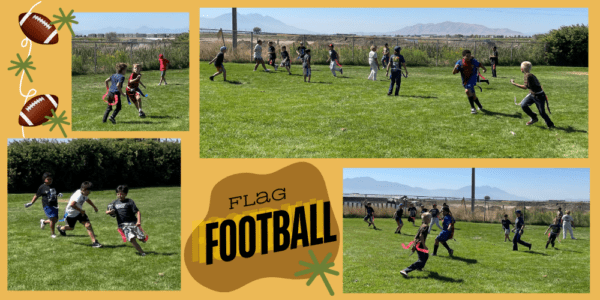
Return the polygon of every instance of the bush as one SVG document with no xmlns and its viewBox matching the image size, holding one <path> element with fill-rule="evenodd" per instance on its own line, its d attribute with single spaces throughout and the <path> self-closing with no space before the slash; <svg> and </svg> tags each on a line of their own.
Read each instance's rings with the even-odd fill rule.
<svg viewBox="0 0 600 300">
<path fill-rule="evenodd" d="M 8 146 L 8 193 L 35 192 L 42 183 L 41 175 L 45 172 L 50 172 L 54 174 L 54 181 L 53 186 L 58 192 L 76 190 L 83 181 L 92 181 L 95 189 L 111 189 L 121 184 L 127 184 L 131 187 L 172 186 L 180 186 L 181 170 L 181 148 L 178 142 L 131 139 L 76 139 L 66 143 L 53 140 L 29 140 L 15 141 Z"/>
<path fill-rule="evenodd" d="M 550 31 L 543 39 L 547 44 L 546 51 L 547 60 L 550 65 L 567 66 L 579 66 L 588 67 L 589 56 L 588 50 L 589 28 L 585 25 L 573 25 L 571 26 L 563 26 L 559 29 Z"/>
</svg>

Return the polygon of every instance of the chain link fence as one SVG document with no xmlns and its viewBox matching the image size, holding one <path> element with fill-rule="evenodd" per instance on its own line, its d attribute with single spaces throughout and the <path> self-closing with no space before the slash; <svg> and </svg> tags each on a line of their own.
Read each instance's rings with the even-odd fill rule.
<svg viewBox="0 0 600 300">
<path fill-rule="evenodd" d="M 400 46 L 408 66 L 452 66 L 462 55 L 463 49 L 469 49 L 476 58 L 482 63 L 489 64 L 489 57 L 492 53 L 492 47 L 497 46 L 499 65 L 506 66 L 519 66 L 522 61 L 529 61 L 536 65 L 546 65 L 546 43 L 509 39 L 477 39 L 405 37 L 398 37 L 341 35 L 306 35 L 271 33 L 261 33 L 257 34 L 253 32 L 224 30 L 222 37 L 218 36 L 219 29 L 206 29 L 200 28 L 200 60 L 207 61 L 213 59 L 219 51 L 220 47 L 224 45 L 229 49 L 226 55 L 226 61 L 242 63 L 253 62 L 253 50 L 258 39 L 263 40 L 263 57 L 266 57 L 266 45 L 271 40 L 274 44 L 280 61 L 281 46 L 285 46 L 292 57 L 296 57 L 296 50 L 300 42 L 304 42 L 305 46 L 311 50 L 312 64 L 324 64 L 328 56 L 328 44 L 333 43 L 340 57 L 340 64 L 345 65 L 361 65 L 368 66 L 368 56 L 371 46 L 376 45 L 380 59 L 384 44 L 388 43 L 392 53 L 394 46 Z M 233 47 L 234 33 L 237 37 L 237 46 Z M 292 59 L 292 63 L 301 64 L 300 60 Z"/>
<path fill-rule="evenodd" d="M 182 69 L 183 68 L 189 68 L 189 43 L 181 43 L 167 41 L 131 42 L 127 41 L 115 42 L 107 42 L 101 41 L 91 42 L 72 40 L 72 75 L 98 73 L 106 74 L 114 73 L 116 64 L 121 62 L 126 63 L 131 67 L 134 64 L 142 64 L 143 70 L 159 70 L 160 66 L 158 58 L 159 54 L 163 54 L 170 62 L 170 68 Z"/>
<path fill-rule="evenodd" d="M 565 212 L 570 211 L 576 226 L 590 227 L 590 202 L 570 202 L 559 200 L 537 201 L 493 200 L 475 199 L 473 206 L 470 198 L 466 199 L 449 197 L 410 196 L 398 195 L 344 194 L 343 201 L 343 217 L 364 217 L 364 205 L 370 201 L 376 210 L 376 217 L 391 218 L 401 203 L 406 217 L 409 204 L 414 204 L 418 209 L 418 216 L 421 212 L 420 205 L 430 210 L 435 202 L 441 211 L 442 203 L 447 203 L 456 221 L 500 223 L 506 213 L 513 222 L 515 210 L 522 210 L 526 223 L 537 225 L 549 225 L 555 217 L 559 207 Z"/>
</svg>

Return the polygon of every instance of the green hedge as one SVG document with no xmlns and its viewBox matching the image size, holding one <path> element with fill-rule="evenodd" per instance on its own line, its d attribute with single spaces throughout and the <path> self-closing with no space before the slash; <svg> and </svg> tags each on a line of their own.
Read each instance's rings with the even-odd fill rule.
<svg viewBox="0 0 600 300">
<path fill-rule="evenodd" d="M 54 174 L 54 182 L 52 186 L 59 192 L 68 192 L 75 191 L 83 181 L 91 181 L 94 185 L 94 189 L 112 189 L 121 184 L 126 184 L 133 188 L 139 187 L 162 186 L 180 186 L 181 172 L 181 147 L 179 142 L 135 139 L 75 139 L 68 142 L 61 142 L 54 140 L 21 140 L 15 141 L 8 145 L 8 193 L 14 193 L 35 192 L 42 183 L 42 176 L 44 172 L 50 172 Z"/>
</svg>

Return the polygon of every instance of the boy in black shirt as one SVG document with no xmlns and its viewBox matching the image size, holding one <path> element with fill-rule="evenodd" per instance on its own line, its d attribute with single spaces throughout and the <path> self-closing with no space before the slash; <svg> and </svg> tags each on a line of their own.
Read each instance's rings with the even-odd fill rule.
<svg viewBox="0 0 600 300">
<path fill-rule="evenodd" d="M 228 49 L 224 46 L 220 47 L 220 51 L 214 59 L 209 62 L 209 65 L 213 63 L 217 70 L 217 72 L 211 76 L 209 77 L 211 81 L 214 81 L 214 77 L 215 77 L 223 73 L 223 77 L 225 82 L 226 80 L 226 71 L 223 63 L 224 59 L 224 56 Z"/>
<path fill-rule="evenodd" d="M 532 246 L 531 244 L 521 240 L 521 238 L 523 234 L 525 226 L 523 216 L 521 211 L 517 210 L 516 212 L 517 218 L 515 222 L 515 234 L 513 237 L 513 251 L 518 251 L 518 245 L 516 244 L 521 244 L 527 247 L 528 247 L 530 251 Z"/>
<path fill-rule="evenodd" d="M 374 208 L 373 210 L 372 205 L 369 201 L 365 206 L 366 216 L 362 219 L 369 224 L 368 226 L 369 228 L 372 224 L 375 230 L 376 229 L 377 229 L 374 223 Z"/>
<path fill-rule="evenodd" d="M 403 214 L 403 204 L 400 204 L 397 210 L 394 214 L 394 216 L 393 216 L 396 221 L 398 226 L 395 232 L 396 233 L 401 234 L 401 229 L 403 225 L 401 218 Z"/>
<path fill-rule="evenodd" d="M 141 213 L 138 209 L 134 201 L 126 197 L 128 193 L 128 185 L 121 185 L 117 187 L 116 191 L 118 199 L 109 204 L 106 214 L 116 217 L 120 232 L 124 241 L 130 241 L 142 257 L 146 255 L 136 240 L 137 239 L 145 243 L 148 238 L 144 231 L 141 228 Z"/>
<path fill-rule="evenodd" d="M 281 55 L 282 61 L 280 65 L 280 66 L 285 67 L 288 72 L 289 75 L 291 75 L 290 67 L 291 67 L 290 61 L 290 57 L 288 52 L 286 46 L 282 46 L 282 52 L 280 53 Z"/>
<path fill-rule="evenodd" d="M 338 77 L 337 76 L 335 72 L 338 71 L 343 75 L 343 71 L 342 67 L 339 63 L 339 57 L 338 53 L 334 50 L 334 45 L 332 44 L 328 44 L 329 50 L 329 56 L 326 62 L 330 62 L 330 69 L 334 77 Z M 336 67 L 339 66 L 339 68 Z"/>
<path fill-rule="evenodd" d="M 306 53 L 302 56 L 303 68 L 304 78 L 304 82 L 307 82 L 307 77 L 308 79 L 308 83 L 310 83 L 311 77 L 311 62 L 310 49 L 306 49 L 305 52 Z"/>
<path fill-rule="evenodd" d="M 560 225 L 561 219 L 558 217 L 556 217 L 553 222 L 544 233 L 545 235 L 550 229 L 550 233 L 548 236 L 549 238 L 546 244 L 546 248 L 547 250 L 549 244 L 552 244 L 553 249 L 555 245 L 555 241 L 560 232 L 561 228 L 561 223 Z"/>
<path fill-rule="evenodd" d="M 528 107 L 535 103 L 548 128 L 554 128 L 554 124 L 546 113 L 545 110 L 545 106 L 548 102 L 547 97 L 535 75 L 530 73 L 532 66 L 531 62 L 526 61 L 521 63 L 521 70 L 524 74 L 524 85 L 516 84 L 512 78 L 510 83 L 522 89 L 529 89 L 529 94 L 522 100 L 521 105 L 524 112 L 531 117 L 531 120 L 526 123 L 526 125 L 531 125 L 539 121 L 538 120 L 537 115 Z M 550 109 L 548 105 L 548 109 L 550 113 Z"/>
<path fill-rule="evenodd" d="M 413 226 L 416 226 L 415 221 L 416 214 L 417 210 L 415 206 L 414 208 L 414 204 L 411 203 L 408 209 L 409 214 L 408 221 L 413 223 Z"/>
<path fill-rule="evenodd" d="M 276 72 L 278 67 L 275 62 L 276 60 L 276 51 L 273 43 L 272 41 L 268 43 L 268 49 L 269 59 L 268 64 L 272 66 L 273 66 Z"/>
<path fill-rule="evenodd" d="M 431 222 L 429 226 L 429 234 L 431 230 L 431 229 L 434 224 L 441 230 L 444 229 L 440 226 L 439 222 L 439 218 L 438 217 L 439 211 L 437 208 L 437 204 L 435 203 L 434 202 L 433 207 L 429 212 L 430 213 L 432 218 Z"/>
<path fill-rule="evenodd" d="M 305 47 L 303 42 L 300 42 L 300 46 L 298 47 L 296 52 L 297 52 L 298 57 L 296 58 L 302 60 L 304 58 L 306 51 L 307 48 Z"/>
<path fill-rule="evenodd" d="M 40 219 L 40 228 L 44 229 L 46 224 L 50 224 L 51 228 L 51 237 L 56 239 L 55 230 L 55 226 L 58 220 L 58 209 L 57 194 L 55 189 L 50 187 L 53 182 L 52 174 L 48 172 L 45 172 L 42 178 L 44 182 L 38 189 L 38 190 L 30 202 L 25 204 L 25 209 L 33 205 L 39 197 L 42 197 L 42 201 L 43 209 L 48 219 Z"/>
<path fill-rule="evenodd" d="M 104 114 L 102 122 L 105 123 L 108 119 L 111 123 L 116 124 L 116 117 L 122 108 L 122 104 L 120 99 L 122 94 L 124 96 L 122 89 L 125 79 L 124 75 L 128 66 L 124 63 L 118 63 L 116 66 L 116 73 L 112 75 L 105 80 L 105 84 L 108 91 L 107 96 L 108 104 Z M 116 109 L 109 118 L 109 113 L 113 110 L 112 106 L 116 104 Z M 109 82 L 111 83 L 109 88 Z"/>
<path fill-rule="evenodd" d="M 421 216 L 422 220 L 422 224 L 419 229 L 414 239 L 412 251 L 417 251 L 418 257 L 418 261 L 414 263 L 405 269 L 400 272 L 404 277 L 408 277 L 408 273 L 417 270 L 422 271 L 428 259 L 429 254 L 421 251 L 417 249 L 428 251 L 426 244 L 425 246 L 427 236 L 429 229 L 428 225 L 431 219 L 431 215 L 428 213 L 426 213 Z"/>
<path fill-rule="evenodd" d="M 496 46 L 494 46 L 492 55 L 490 55 L 490 60 L 492 68 L 492 77 L 497 77 L 496 72 L 496 66 L 498 63 L 498 52 Z"/>
<path fill-rule="evenodd" d="M 511 222 L 508 218 L 508 215 L 506 214 L 505 213 L 504 218 L 502 221 L 502 227 L 504 231 L 505 235 L 505 243 L 508 239 L 509 242 L 511 242 L 510 237 L 509 239 L 510 229 Z"/>
</svg>

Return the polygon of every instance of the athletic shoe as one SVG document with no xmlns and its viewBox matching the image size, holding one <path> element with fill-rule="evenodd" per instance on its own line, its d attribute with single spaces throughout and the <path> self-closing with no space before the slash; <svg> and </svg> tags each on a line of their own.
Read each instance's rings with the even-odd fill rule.
<svg viewBox="0 0 600 300">
<path fill-rule="evenodd" d="M 472 114 L 477 114 L 477 112 L 475 108 L 472 108 L 471 111 Z"/>
<path fill-rule="evenodd" d="M 530 244 L 529 249 L 531 252 L 532 245 L 533 244 Z"/>
<path fill-rule="evenodd" d="M 104 246 L 102 245 L 96 240 L 96 241 L 92 243 L 92 247 L 97 248 L 101 248 Z"/>
<path fill-rule="evenodd" d="M 401 275 L 405 276 L 403 277 L 408 277 L 408 273 L 404 270 L 400 271 Z"/>
<path fill-rule="evenodd" d="M 482 106 L 478 107 L 478 110 L 483 111 L 484 110 Z"/>
<path fill-rule="evenodd" d="M 369 227 L 373 224 L 369 223 L 368 226 Z"/>
<path fill-rule="evenodd" d="M 46 224 L 44 219 L 40 219 L 40 228 L 43 229 L 44 229 Z"/>
<path fill-rule="evenodd" d="M 449 250 L 449 254 L 452 258 L 453 256 L 454 250 L 452 249 Z"/>
<path fill-rule="evenodd" d="M 114 117 L 110 116 L 112 117 L 109 117 L 109 121 L 114 124 L 116 124 L 116 119 L 115 121 Z"/>
<path fill-rule="evenodd" d="M 146 253 L 141 253 L 140 256 L 144 257 L 145 255 L 146 257 Z"/>
<path fill-rule="evenodd" d="M 528 126 L 538 122 L 538 119 L 532 119 L 525 124 Z"/>
<path fill-rule="evenodd" d="M 270 69 L 265 69 L 265 72 L 270 72 Z"/>
<path fill-rule="evenodd" d="M 53 234 L 52 233 L 51 238 L 56 238 L 56 236 L 57 235 Z"/>
<path fill-rule="evenodd" d="M 437 256 L 437 254 L 435 253 L 433 254 L 431 255 L 433 256 Z"/>
<path fill-rule="evenodd" d="M 340 68 L 340 74 L 344 75 L 343 74 L 343 70 L 344 69 Z"/>
<path fill-rule="evenodd" d="M 61 236 L 66 236 L 66 234 L 65 230 L 61 230 L 61 226 L 58 226 L 57 229 L 59 232 Z"/>
<path fill-rule="evenodd" d="M 375 225 L 373 226 L 375 230 L 377 230 L 376 226 Z"/>
<path fill-rule="evenodd" d="M 144 118 L 146 117 L 145 113 L 142 111 L 139 112 L 139 117 Z"/>
<path fill-rule="evenodd" d="M 211 76 L 208 78 L 212 81 L 214 81 L 214 77 L 212 76 Z"/>
<path fill-rule="evenodd" d="M 390 93 L 388 93 L 387 96 L 392 96 L 392 94 Z"/>
</svg>

